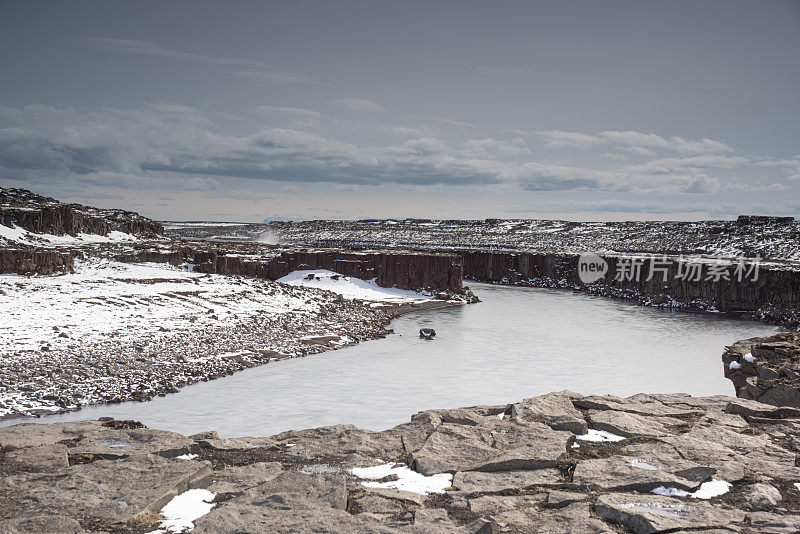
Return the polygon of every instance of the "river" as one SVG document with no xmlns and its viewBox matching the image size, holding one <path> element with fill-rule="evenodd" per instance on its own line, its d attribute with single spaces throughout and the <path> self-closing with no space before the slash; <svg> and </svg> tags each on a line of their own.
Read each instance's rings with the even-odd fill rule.
<svg viewBox="0 0 800 534">
<path fill-rule="evenodd" d="M 539 394 L 566 389 L 585 394 L 612 394 L 624 396 L 642 392 L 683 392 L 695 395 L 734 394 L 732 385 L 723 375 L 721 356 L 724 346 L 740 339 L 776 333 L 776 327 L 724 316 L 665 311 L 558 290 L 471 284 L 483 303 L 410 314 L 393 321 L 394 336 L 304 358 L 281 361 L 239 372 L 231 376 L 186 387 L 181 392 L 149 401 L 85 407 L 82 411 L 42 417 L 36 423 L 89 419 L 105 416 L 143 421 L 147 426 L 188 434 L 215 429 L 222 436 L 267 436 L 286 430 L 349 423 L 368 429 L 381 430 L 409 420 L 411 414 L 424 409 L 508 403 Z M 420 327 L 432 327 L 438 332 L 435 341 L 420 340 L 417 333 Z M 2 422 L 4 426 L 21 420 Z"/>
</svg>

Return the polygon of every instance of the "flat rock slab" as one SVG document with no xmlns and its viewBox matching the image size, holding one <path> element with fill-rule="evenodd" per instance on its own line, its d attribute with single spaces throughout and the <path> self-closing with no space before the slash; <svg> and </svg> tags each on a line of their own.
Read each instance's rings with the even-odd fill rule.
<svg viewBox="0 0 800 534">
<path fill-rule="evenodd" d="M 744 399 L 730 400 L 726 406 L 725 411 L 731 414 L 737 414 L 746 417 L 759 417 L 776 419 L 787 418 L 800 418 L 800 408 L 787 406 L 776 406 L 759 402 L 754 400 Z"/>
<path fill-rule="evenodd" d="M 555 430 L 562 430 L 569 431 L 577 435 L 587 434 L 588 426 L 581 412 L 574 407 L 572 400 L 575 394 L 554 393 L 537 397 L 526 399 L 519 403 L 513 404 L 511 416 L 524 421 L 537 422 L 545 424 Z"/>
<path fill-rule="evenodd" d="M 241 437 L 242 438 L 210 439 L 202 439 L 198 440 L 199 444 L 204 447 L 220 451 L 233 451 L 254 448 L 277 447 L 277 443 L 273 440 L 269 438 Z"/>
<path fill-rule="evenodd" d="M 289 510 L 319 508 L 334 508 L 344 510 L 347 505 L 347 489 L 345 476 L 341 474 L 307 474 L 295 471 L 286 471 L 267 481 L 244 492 L 241 496 L 234 499 L 238 503 L 278 510 Z"/>
<path fill-rule="evenodd" d="M 154 454 L 168 458 L 173 458 L 187 454 L 195 454 L 200 451 L 199 446 L 194 440 L 174 432 L 146 428 L 120 429 L 101 427 L 82 433 L 78 442 L 69 451 L 71 455 L 78 455 L 114 459 L 136 454 Z"/>
<path fill-rule="evenodd" d="M 18 448 L 57 444 L 65 440 L 79 439 L 86 433 L 103 428 L 101 421 L 85 421 L 79 422 L 45 424 L 31 423 L 23 423 L 6 427 L 0 429 L 0 446 Z"/>
<path fill-rule="evenodd" d="M 30 517 L 10 519 L 4 521 L 0 521 L 0 534 L 19 534 L 42 533 L 75 534 L 83 534 L 86 532 L 77 520 L 69 517 L 57 515 L 35 515 Z"/>
<path fill-rule="evenodd" d="M 565 454 L 574 437 L 570 432 L 555 431 L 542 423 L 499 420 L 482 426 L 466 426 L 445 423 L 436 428 L 420 450 L 413 454 L 414 469 L 425 475 L 430 475 L 443 472 L 454 472 L 470 470 L 483 471 L 506 471 L 554 467 L 558 459 Z"/>
<path fill-rule="evenodd" d="M 703 407 L 679 403 L 676 397 L 674 404 L 665 404 L 663 397 L 639 394 L 626 398 L 622 398 L 611 395 L 582 397 L 574 400 L 574 405 L 580 408 L 596 410 L 611 410 L 631 413 L 648 416 L 678 417 L 695 414 L 700 416 L 706 411 Z"/>
<path fill-rule="evenodd" d="M 460 492 L 465 494 L 480 493 L 491 493 L 528 488 L 532 486 L 560 484 L 564 482 L 559 471 L 554 468 L 532 470 L 496 472 L 483 472 L 473 471 L 459 472 L 454 475 L 453 485 Z"/>
<path fill-rule="evenodd" d="M 483 496 L 469 500 L 469 506 L 471 511 L 479 515 L 495 514 L 503 511 L 534 508 L 547 501 L 547 493 L 536 493 L 528 495 L 514 495 L 510 496 L 494 495 Z"/>
<path fill-rule="evenodd" d="M 213 480 L 207 489 L 215 493 L 234 493 L 241 492 L 255 487 L 263 483 L 273 479 L 283 472 L 281 464 L 276 462 L 261 462 L 244 466 L 230 467 L 217 471 L 213 471 Z"/>
<path fill-rule="evenodd" d="M 331 509 L 291 510 L 276 510 L 269 508 L 262 508 L 231 502 L 216 506 L 211 512 L 195 521 L 194 534 L 217 534 L 225 532 L 235 532 L 239 534 L 260 534 L 264 533 L 285 534 L 294 534 L 302 532 L 364 534 L 395 534 L 399 531 L 359 515 L 352 515 L 344 511 Z"/>
<path fill-rule="evenodd" d="M 600 411 L 596 410 L 590 410 L 589 415 L 593 428 L 609 432 L 624 437 L 642 436 L 649 437 L 655 437 L 676 434 L 669 426 L 683 425 L 683 420 L 667 417 L 656 417 L 644 416 L 632 413 L 609 410 Z"/>
<path fill-rule="evenodd" d="M 748 515 L 749 522 L 750 526 L 758 532 L 767 532 L 777 534 L 795 534 L 800 531 L 800 515 L 782 515 L 766 512 L 757 512 Z"/>
<path fill-rule="evenodd" d="M 615 493 L 600 496 L 597 500 L 595 510 L 598 516 L 618 522 L 633 530 L 636 534 L 658 532 L 667 530 L 724 528 L 742 524 L 745 518 L 744 512 L 736 510 L 718 508 L 708 503 L 695 500 L 687 501 L 655 495 L 636 495 Z"/>
<path fill-rule="evenodd" d="M 37 474 L 23 474 L 6 477 L 0 489 L 0 502 L 3 508 L 18 517 L 44 510 L 66 514 L 75 517 L 99 518 L 114 522 L 122 522 L 131 520 L 142 514 L 159 510 L 175 496 L 191 488 L 204 487 L 211 477 L 211 467 L 209 462 L 170 460 L 150 455 L 114 461 L 102 460 L 89 464 L 75 465 L 53 473 Z"/>
<path fill-rule="evenodd" d="M 602 521 L 592 516 L 591 508 L 588 503 L 575 503 L 558 510 L 521 509 L 503 512 L 489 516 L 493 527 L 492 532 L 510 532 L 524 534 L 532 533 L 561 534 L 585 533 L 596 534 L 611 534 L 616 532 Z"/>
<path fill-rule="evenodd" d="M 388 460 L 392 460 L 403 455 L 403 448 L 401 440 L 397 436 L 387 439 L 385 433 L 362 430 L 352 425 L 335 425 L 315 429 L 284 432 L 271 437 L 275 441 L 285 445 L 290 445 L 287 454 L 298 459 L 309 460 L 330 457 L 342 459 L 350 455 L 355 454 Z"/>
<path fill-rule="evenodd" d="M 583 460 L 576 465 L 573 475 L 573 484 L 593 490 L 641 491 L 646 492 L 661 486 L 693 491 L 705 480 L 710 479 L 716 470 L 684 461 L 667 464 L 659 460 L 629 456 L 614 456 L 610 458 Z M 689 472 L 693 480 L 685 478 L 678 473 Z M 701 481 L 697 479 L 702 470 Z"/>
<path fill-rule="evenodd" d="M 5 461 L 10 470 L 35 473 L 50 472 L 65 468 L 69 466 L 68 449 L 65 445 L 59 444 L 54 444 L 50 445 L 41 445 L 13 450 L 13 451 L 6 453 Z"/>
</svg>

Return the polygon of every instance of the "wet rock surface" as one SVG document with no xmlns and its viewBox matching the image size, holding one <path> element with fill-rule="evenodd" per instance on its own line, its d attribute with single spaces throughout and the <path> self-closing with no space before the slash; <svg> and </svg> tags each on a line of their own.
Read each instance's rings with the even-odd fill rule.
<svg viewBox="0 0 800 534">
<path fill-rule="evenodd" d="M 800 408 L 800 334 L 789 332 L 765 338 L 756 338 L 740 341 L 726 348 L 722 357 L 725 376 L 733 382 L 737 396 L 746 399 L 757 400 L 761 403 L 782 407 Z M 758 417 L 757 410 L 749 410 L 747 416 Z M 743 405 L 742 410 L 747 410 Z"/>
<path fill-rule="evenodd" d="M 442 532 L 465 533 L 528 532 L 796 532 L 800 521 L 800 471 L 791 440 L 800 438 L 795 412 L 724 396 L 697 398 L 686 395 L 587 396 L 562 391 L 505 405 L 419 412 L 410 422 L 385 431 L 367 431 L 348 425 L 285 432 L 274 436 L 220 439 L 210 432 L 190 438 L 141 426 L 129 421 L 94 421 L 40 425 L 24 424 L 0 429 L 0 532 L 38 532 L 47 524 L 66 532 L 149 532 L 160 529 L 161 509 L 173 498 L 194 489 L 207 489 L 214 495 L 211 511 L 194 520 L 195 532 Z M 594 421 L 604 421 L 607 428 L 623 427 L 627 435 L 618 441 L 594 441 L 599 431 Z M 589 429 L 577 435 L 562 425 L 581 430 L 580 419 Z"/>
</svg>

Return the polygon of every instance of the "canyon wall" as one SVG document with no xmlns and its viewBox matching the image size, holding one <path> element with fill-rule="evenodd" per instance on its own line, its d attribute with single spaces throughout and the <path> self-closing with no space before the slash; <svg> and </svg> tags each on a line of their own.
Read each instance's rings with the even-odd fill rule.
<svg viewBox="0 0 800 534">
<path fill-rule="evenodd" d="M 18 249 L 0 248 L 0 273 L 10 273 L 26 275 L 36 274 L 43 275 L 61 274 L 74 271 L 74 262 L 72 254 L 40 249 Z"/>
<path fill-rule="evenodd" d="M 61 204 L 54 206 L 44 206 L 36 209 L 28 208 L 4 207 L 0 209 L 0 224 L 7 226 L 19 226 L 32 233 L 59 235 L 76 235 L 80 233 L 106 235 L 112 231 L 118 231 L 139 236 L 150 237 L 163 234 L 163 226 L 158 222 L 130 213 L 115 213 L 110 216 L 97 216 L 81 211 L 70 205 Z"/>
<path fill-rule="evenodd" d="M 117 256 L 118 261 L 144 261 L 170 263 L 174 265 L 185 263 L 191 264 L 194 271 L 212 274 L 239 275 L 276 280 L 296 270 L 324 269 L 367 280 L 376 279 L 377 284 L 383 287 L 396 287 L 402 289 L 445 291 L 458 294 L 463 293 L 462 280 L 463 274 L 462 257 L 456 254 L 439 254 L 412 252 L 393 252 L 375 251 L 359 253 L 333 249 L 284 251 L 272 255 L 244 254 L 236 253 L 236 245 L 231 245 L 232 250 L 226 251 L 224 246 L 216 250 L 195 250 L 191 247 L 183 247 L 179 250 L 166 252 L 162 251 L 145 250 Z"/>
<path fill-rule="evenodd" d="M 759 266 L 756 279 L 752 281 L 752 274 L 739 281 L 734 271 L 736 264 L 730 264 L 728 272 L 730 279 L 709 279 L 705 271 L 699 279 L 679 277 L 681 266 L 677 258 L 671 258 L 667 265 L 653 264 L 654 259 L 642 257 L 639 278 L 616 280 L 615 275 L 621 267 L 620 262 L 629 261 L 630 257 L 605 256 L 609 271 L 604 278 L 590 284 L 583 284 L 579 277 L 578 255 L 571 255 L 473 251 L 462 252 L 465 277 L 476 281 L 536 287 L 569 288 L 590 294 L 632 300 L 642 304 L 698 311 L 715 311 L 739 315 L 795 327 L 800 323 L 800 272 L 763 265 Z M 655 270 L 654 276 L 647 280 L 652 266 Z"/>
</svg>

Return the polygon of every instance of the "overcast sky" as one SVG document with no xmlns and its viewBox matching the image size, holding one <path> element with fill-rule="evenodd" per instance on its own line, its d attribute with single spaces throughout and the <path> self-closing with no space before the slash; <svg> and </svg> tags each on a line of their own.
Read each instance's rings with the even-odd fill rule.
<svg viewBox="0 0 800 534">
<path fill-rule="evenodd" d="M 800 0 L 593 2 L 421 1 L 152 2 L 0 1 L 0 186 L 22 187 L 65 200 L 134 210 L 159 219 L 261 220 L 265 218 L 352 218 L 395 217 L 467 218 L 670 219 L 727 218 L 743 213 L 800 215 Z"/>
</svg>

